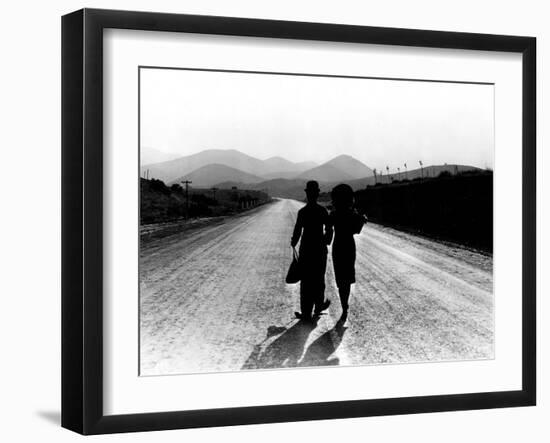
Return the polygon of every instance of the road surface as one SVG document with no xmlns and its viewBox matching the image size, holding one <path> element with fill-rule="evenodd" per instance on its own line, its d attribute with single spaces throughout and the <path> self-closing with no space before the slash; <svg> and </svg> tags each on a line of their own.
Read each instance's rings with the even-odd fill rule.
<svg viewBox="0 0 550 443">
<path fill-rule="evenodd" d="M 293 312 L 299 309 L 299 285 L 286 285 L 284 280 L 291 257 L 289 242 L 297 211 L 304 203 L 292 200 L 279 200 L 217 224 L 143 243 L 140 254 L 140 375 L 151 375 L 330 365 L 347 365 L 483 359 L 494 358 L 493 327 L 492 257 L 459 247 L 450 246 L 373 224 L 367 224 L 360 235 L 356 235 L 357 251 L 356 271 L 357 281 L 352 290 L 349 315 L 346 323 L 338 322 L 341 312 L 330 256 L 327 267 L 327 296 L 333 303 L 316 325 L 306 325 L 293 319 Z"/>
</svg>

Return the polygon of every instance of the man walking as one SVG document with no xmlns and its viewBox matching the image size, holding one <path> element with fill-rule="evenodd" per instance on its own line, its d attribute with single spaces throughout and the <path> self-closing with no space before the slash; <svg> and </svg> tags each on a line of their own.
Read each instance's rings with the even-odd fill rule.
<svg viewBox="0 0 550 443">
<path fill-rule="evenodd" d="M 299 252 L 300 280 L 300 312 L 295 313 L 297 318 L 310 322 L 312 318 L 312 309 L 315 308 L 314 315 L 318 315 L 330 305 L 330 300 L 325 300 L 324 294 L 325 288 L 325 276 L 327 257 L 327 247 L 332 241 L 333 231 L 329 219 L 329 215 L 326 209 L 318 204 L 317 200 L 320 192 L 318 182 L 309 180 L 306 185 L 307 204 L 299 210 L 290 245 L 295 248 L 301 237 Z"/>
</svg>

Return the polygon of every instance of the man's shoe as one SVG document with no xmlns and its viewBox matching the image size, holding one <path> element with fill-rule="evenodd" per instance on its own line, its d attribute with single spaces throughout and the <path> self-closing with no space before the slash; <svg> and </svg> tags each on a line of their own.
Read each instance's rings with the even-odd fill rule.
<svg viewBox="0 0 550 443">
<path fill-rule="evenodd" d="M 315 311 L 315 315 L 321 315 L 322 312 L 326 310 L 330 306 L 331 302 L 329 299 L 326 299 L 323 303 L 321 307 L 322 308 L 318 310 L 317 308 Z"/>
</svg>

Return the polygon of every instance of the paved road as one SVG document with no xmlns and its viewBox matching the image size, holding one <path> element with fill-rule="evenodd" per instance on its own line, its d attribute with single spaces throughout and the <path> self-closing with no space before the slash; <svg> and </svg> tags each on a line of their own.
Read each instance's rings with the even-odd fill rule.
<svg viewBox="0 0 550 443">
<path fill-rule="evenodd" d="M 357 282 L 352 290 L 349 316 L 345 325 L 338 322 L 341 312 L 330 259 L 327 268 L 327 295 L 332 301 L 331 309 L 313 327 L 293 320 L 293 313 L 299 306 L 298 285 L 285 285 L 284 279 L 291 257 L 289 241 L 297 210 L 304 204 L 293 200 L 280 200 L 218 224 L 152 241 L 142 245 L 140 257 L 140 291 L 141 375 L 151 375 L 302 366 L 368 364 L 493 358 L 493 332 L 492 258 L 476 252 L 442 244 L 369 223 L 357 237 Z"/>
</svg>

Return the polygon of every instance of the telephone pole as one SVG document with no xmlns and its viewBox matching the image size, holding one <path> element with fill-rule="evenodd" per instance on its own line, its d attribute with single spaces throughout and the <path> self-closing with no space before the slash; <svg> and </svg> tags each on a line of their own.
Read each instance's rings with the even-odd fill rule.
<svg viewBox="0 0 550 443">
<path fill-rule="evenodd" d="M 374 183 L 376 186 L 377 182 L 377 170 L 375 167 L 373 171 L 374 175 Z"/>
<path fill-rule="evenodd" d="M 185 185 L 185 189 L 186 205 L 186 217 L 188 220 L 189 216 L 189 199 L 188 188 L 192 181 L 188 180 L 184 180 L 184 181 L 180 182 Z"/>
</svg>

